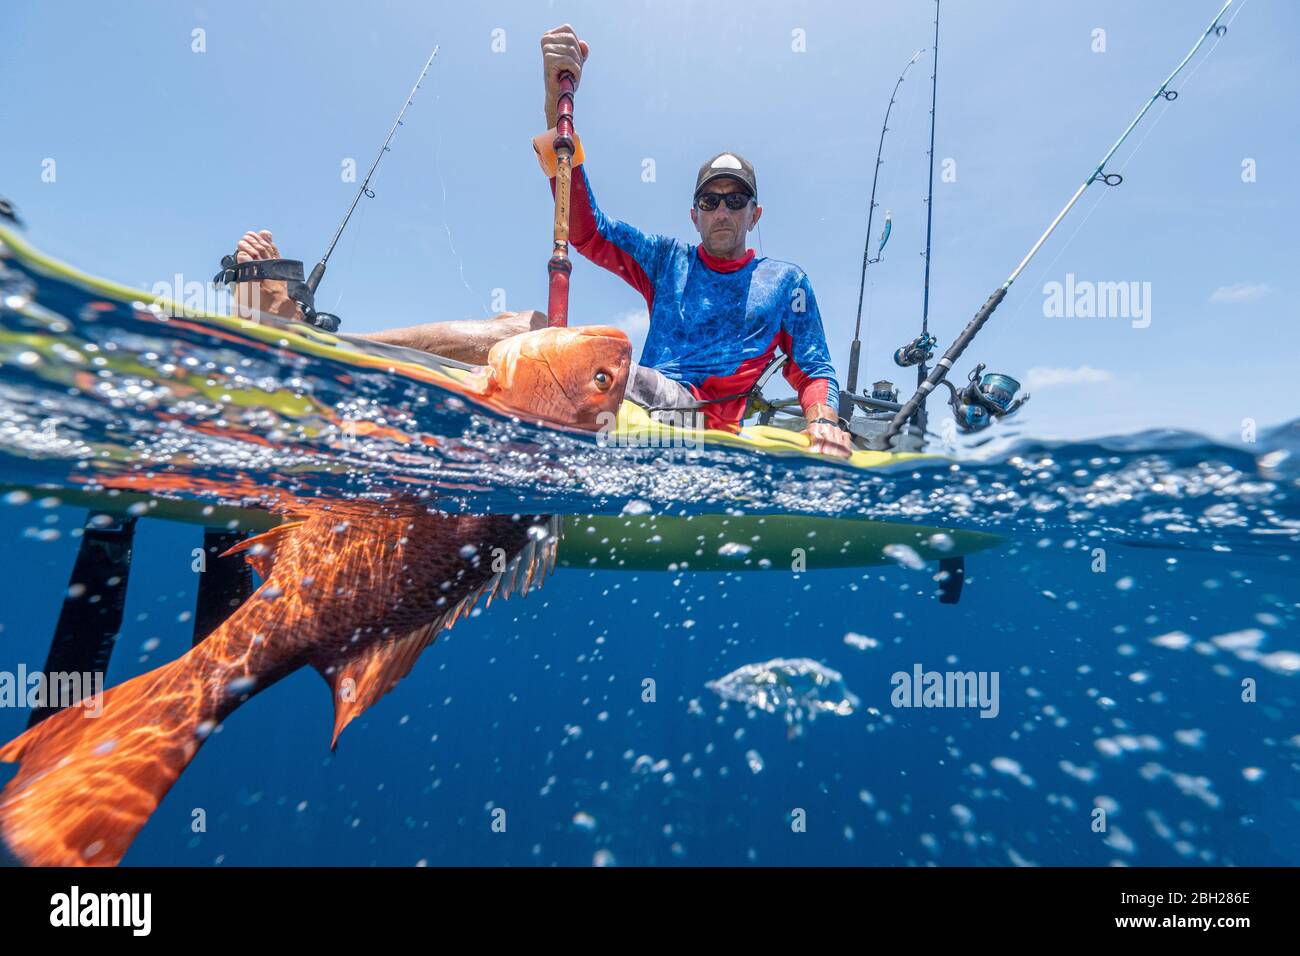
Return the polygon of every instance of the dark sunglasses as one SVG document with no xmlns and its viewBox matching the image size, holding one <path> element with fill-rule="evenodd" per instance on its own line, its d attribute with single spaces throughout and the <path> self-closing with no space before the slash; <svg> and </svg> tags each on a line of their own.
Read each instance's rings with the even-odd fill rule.
<svg viewBox="0 0 1300 956">
<path fill-rule="evenodd" d="M 702 193 L 696 199 L 696 204 L 700 210 L 711 211 L 716 209 L 721 201 L 725 200 L 727 208 L 733 212 L 742 209 L 753 199 L 749 193 L 736 191 L 724 194 L 708 193 Z"/>
</svg>

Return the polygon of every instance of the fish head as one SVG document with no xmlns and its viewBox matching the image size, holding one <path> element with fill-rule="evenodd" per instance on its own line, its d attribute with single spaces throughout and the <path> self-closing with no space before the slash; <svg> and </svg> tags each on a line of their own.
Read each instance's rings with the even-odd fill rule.
<svg viewBox="0 0 1300 956">
<path fill-rule="evenodd" d="M 488 355 L 491 397 L 522 415 L 594 431 L 612 422 L 624 397 L 631 363 L 631 343 L 621 329 L 599 326 L 541 328 L 504 339 L 492 346 Z"/>
</svg>

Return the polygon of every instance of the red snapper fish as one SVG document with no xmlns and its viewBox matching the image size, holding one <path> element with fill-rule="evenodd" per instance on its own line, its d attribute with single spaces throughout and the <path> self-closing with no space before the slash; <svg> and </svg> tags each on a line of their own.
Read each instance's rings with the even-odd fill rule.
<svg viewBox="0 0 1300 956">
<path fill-rule="evenodd" d="M 335 704 L 332 747 L 343 728 L 408 674 L 422 650 L 473 608 L 479 599 L 525 594 L 553 569 L 560 528 L 558 516 L 436 514 L 411 499 L 379 503 L 340 501 L 297 510 L 296 519 L 238 545 L 263 580 L 261 588 L 203 641 L 180 658 L 104 692 L 93 717 L 82 706 L 61 710 L 0 749 L 0 760 L 20 763 L 17 775 L 0 794 L 0 847 L 26 865 L 115 865 L 211 732 L 247 699 L 304 666 L 314 667 L 332 688 Z M 618 408 L 627 383 L 631 345 L 622 330 L 602 327 L 541 329 L 500 341 L 490 350 L 487 366 L 469 375 L 462 391 L 520 415 L 592 431 Z"/>
</svg>

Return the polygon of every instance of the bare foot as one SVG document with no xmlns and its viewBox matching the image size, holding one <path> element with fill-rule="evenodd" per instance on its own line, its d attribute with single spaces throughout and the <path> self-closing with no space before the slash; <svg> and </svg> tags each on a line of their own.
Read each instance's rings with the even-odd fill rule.
<svg viewBox="0 0 1300 956">
<path fill-rule="evenodd" d="M 287 282 L 269 279 L 258 282 L 235 283 L 234 301 L 237 314 L 245 318 L 256 318 L 260 312 L 291 320 L 303 321 L 303 316 L 297 303 L 288 294 Z M 248 231 L 237 243 L 236 262 L 282 258 L 269 230 Z"/>
</svg>

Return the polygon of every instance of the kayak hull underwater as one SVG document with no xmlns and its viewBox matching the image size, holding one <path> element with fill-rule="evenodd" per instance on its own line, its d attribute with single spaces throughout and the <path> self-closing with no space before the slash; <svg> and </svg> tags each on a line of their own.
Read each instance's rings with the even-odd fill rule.
<svg viewBox="0 0 1300 956">
<path fill-rule="evenodd" d="M 1005 540 L 994 534 L 900 523 L 817 516 L 789 515 L 713 515 L 691 516 L 574 516 L 566 519 L 557 562 L 564 567 L 633 571 L 691 570 L 702 571 L 814 570 L 873 566 L 895 563 L 898 549 L 908 548 L 923 561 L 943 561 L 995 547 Z"/>
<path fill-rule="evenodd" d="M 557 560 L 558 567 L 627 571 L 738 571 L 789 570 L 797 563 L 806 570 L 876 566 L 895 563 L 894 546 L 909 548 L 923 561 L 940 561 L 972 554 L 999 546 L 1006 539 L 991 533 L 923 525 L 809 515 L 566 515 Z M 64 504 L 114 516 L 167 520 L 240 534 L 260 533 L 279 525 L 284 517 L 264 510 L 120 491 L 92 492 L 80 489 L 3 485 L 0 491 L 24 493 L 33 499 L 54 498 Z"/>
</svg>

